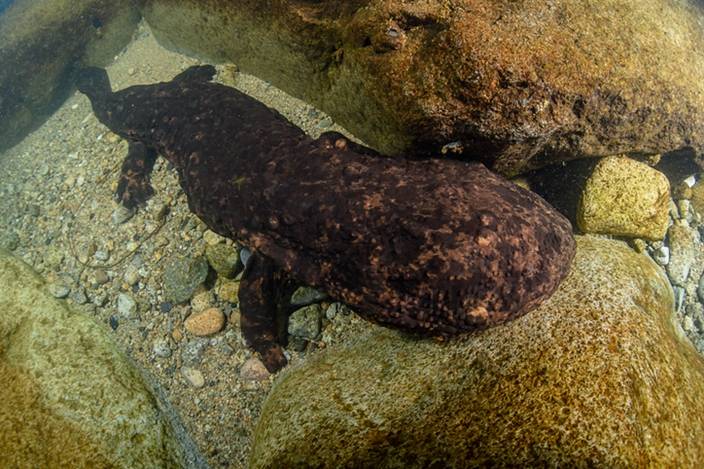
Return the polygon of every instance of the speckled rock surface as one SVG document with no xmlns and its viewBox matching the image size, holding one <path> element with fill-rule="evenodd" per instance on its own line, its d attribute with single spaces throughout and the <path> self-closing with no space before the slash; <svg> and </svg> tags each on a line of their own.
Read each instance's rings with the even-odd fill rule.
<svg viewBox="0 0 704 469">
<path fill-rule="evenodd" d="M 104 330 L 86 315 L 72 312 L 63 301 L 56 300 L 45 292 L 43 281 L 26 264 L 0 250 L 0 311 L 0 375 L 4 384 L 0 393 L 0 467 L 183 467 L 191 465 L 203 467 L 196 457 L 189 462 L 168 421 L 139 373 L 117 349 Z"/>
<path fill-rule="evenodd" d="M 280 378 L 265 404 L 255 435 L 251 464 L 252 468 L 300 466 L 331 467 L 427 467 L 441 460 L 444 465 L 462 467 L 469 465 L 523 466 L 694 467 L 704 456 L 704 361 L 672 325 L 673 293 L 657 266 L 643 254 L 636 254 L 621 242 L 581 236 L 572 272 L 554 296 L 536 310 L 508 324 L 445 344 L 411 338 L 380 328 L 350 339 L 348 346 L 324 352 Z"/>
<path fill-rule="evenodd" d="M 107 1 L 103 0 L 56 0 L 49 2 L 16 2 L 0 16 L 0 118 L 0 149 L 4 149 L 16 143 L 34 127 L 42 122 L 69 93 L 77 63 L 94 64 L 107 64 L 119 50 L 127 44 L 136 28 L 140 15 L 134 2 L 130 0 Z"/>
<path fill-rule="evenodd" d="M 700 216 L 704 217 L 704 179 L 700 179 L 692 188 L 692 195 L 691 199 L 692 207 Z"/>
<path fill-rule="evenodd" d="M 655 240 L 661 240 L 665 236 L 668 226 L 670 185 L 665 175 L 643 163 L 621 156 L 611 156 L 603 159 L 596 165 L 583 190 L 577 213 L 578 226 L 584 233 L 596 233 Z"/>
<path fill-rule="evenodd" d="M 704 56 L 692 52 L 704 49 L 701 6 L 693 0 L 671 1 L 608 0 L 597 5 L 571 0 L 535 2 L 456 0 L 437 2 L 411 2 L 399 0 L 374 0 L 302 2 L 275 0 L 262 9 L 259 1 L 147 0 L 143 12 L 158 39 L 164 44 L 215 61 L 228 61 L 319 107 L 368 144 L 385 153 L 423 152 L 437 154 L 449 142 L 463 142 L 446 148 L 479 156 L 505 174 L 575 156 L 600 156 L 629 152 L 657 153 L 691 146 L 700 151 L 704 146 L 703 109 Z"/>
</svg>

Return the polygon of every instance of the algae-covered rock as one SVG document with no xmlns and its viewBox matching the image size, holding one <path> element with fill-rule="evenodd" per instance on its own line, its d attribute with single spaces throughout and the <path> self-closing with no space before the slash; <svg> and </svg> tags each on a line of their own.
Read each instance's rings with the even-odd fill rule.
<svg viewBox="0 0 704 469">
<path fill-rule="evenodd" d="M 668 239 L 670 250 L 670 260 L 667 264 L 667 271 L 670 279 L 673 284 L 685 287 L 692 265 L 696 258 L 696 251 L 699 239 L 698 232 L 686 224 L 678 223 L 674 223 L 668 230 Z"/>
<path fill-rule="evenodd" d="M 573 270 L 553 296 L 531 313 L 503 325 L 442 344 L 375 327 L 362 336 L 350 338 L 348 345 L 323 351 L 306 363 L 283 374 L 266 401 L 255 432 L 251 468 L 298 467 L 667 467 L 696 467 L 704 457 L 704 361 L 673 326 L 673 292 L 658 267 L 645 255 L 634 253 L 624 242 L 580 236 Z"/>
<path fill-rule="evenodd" d="M 234 246 L 221 243 L 215 244 L 208 244 L 205 250 L 205 254 L 209 264 L 219 275 L 228 278 L 234 278 L 241 269 L 242 267 L 237 249 Z"/>
<path fill-rule="evenodd" d="M 164 293 L 166 300 L 175 303 L 181 303 L 187 301 L 192 297 L 196 290 L 206 279 L 208 271 L 208 263 L 201 255 L 193 258 L 178 256 L 170 260 L 164 269 L 163 282 Z"/>
<path fill-rule="evenodd" d="M 0 379 L 0 467 L 185 467 L 189 465 L 202 466 L 194 460 L 188 461 L 167 416 L 162 412 L 139 372 L 118 350 L 106 332 L 89 317 L 71 311 L 64 302 L 53 298 L 46 291 L 44 283 L 26 264 L 4 252 L 0 251 Z"/>
<path fill-rule="evenodd" d="M 480 157 L 505 174 L 570 158 L 625 153 L 659 153 L 682 148 L 704 149 L 704 94 L 701 89 L 704 73 L 704 39 L 701 4 L 695 0 L 637 0 L 522 2 L 511 0 L 465 0 L 412 2 L 399 0 L 313 1 L 273 0 L 264 9 L 257 0 L 146 0 L 143 13 L 160 43 L 218 62 L 227 61 L 318 107 L 351 132 L 384 153 L 419 152 L 438 155 L 442 150 Z"/>
<path fill-rule="evenodd" d="M 578 209 L 577 220 L 579 228 L 586 233 L 596 233 L 654 240 L 662 240 L 667 232 L 669 209 L 669 183 L 665 175 L 643 163 L 621 156 L 611 156 L 603 159 L 596 165 L 583 190 Z"/>
<path fill-rule="evenodd" d="M 11 5 L 0 17 L 0 115 L 0 151 L 16 143 L 35 126 L 39 125 L 67 95 L 71 87 L 75 73 L 81 65 L 106 65 L 121 48 L 130 40 L 140 18 L 135 2 L 128 0 L 54 0 L 50 1 L 18 1 Z"/>
<path fill-rule="evenodd" d="M 699 179 L 696 184 L 692 188 L 692 194 L 691 201 L 692 207 L 696 213 L 697 213 L 704 218 L 704 179 Z"/>
</svg>

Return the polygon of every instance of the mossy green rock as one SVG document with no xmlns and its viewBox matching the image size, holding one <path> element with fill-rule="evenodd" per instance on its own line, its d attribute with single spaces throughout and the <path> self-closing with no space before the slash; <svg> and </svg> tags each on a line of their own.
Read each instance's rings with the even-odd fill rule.
<svg viewBox="0 0 704 469">
<path fill-rule="evenodd" d="M 266 401 L 256 429 L 250 462 L 252 468 L 304 467 L 697 467 L 704 457 L 704 361 L 673 325 L 673 291 L 657 266 L 645 255 L 635 253 L 622 242 L 580 236 L 573 269 L 554 296 L 530 313 L 504 325 L 442 344 L 369 325 L 369 333 L 350 338 L 347 345 L 321 352 L 306 363 L 283 374 Z"/>
<path fill-rule="evenodd" d="M 241 269 L 242 267 L 237 249 L 233 246 L 222 243 L 207 245 L 205 249 L 205 254 L 209 264 L 219 275 L 228 278 L 234 278 Z"/>
<path fill-rule="evenodd" d="M 175 303 L 181 303 L 190 299 L 198 287 L 206 280 L 208 272 L 208 264 L 205 258 L 201 256 L 197 256 L 193 258 L 189 257 L 178 256 L 171 259 L 167 264 L 164 270 L 163 281 L 164 294 L 167 301 Z"/>
<path fill-rule="evenodd" d="M 130 0 L 54 0 L 50 1 L 16 1 L 0 17 L 0 114 L 0 151 L 20 141 L 34 127 L 39 125 L 64 100 L 71 88 L 75 74 L 80 65 L 106 65 L 130 40 L 140 18 L 136 4 Z"/>
<path fill-rule="evenodd" d="M 72 312 L 63 301 L 54 299 L 47 293 L 44 282 L 25 263 L 0 250 L 0 381 L 0 467 L 186 467 L 189 463 L 167 416 L 160 410 L 154 397 L 137 369 L 120 353 L 104 328 L 85 315 Z"/>
<path fill-rule="evenodd" d="M 659 153 L 682 148 L 704 151 L 704 94 L 701 89 L 704 73 L 704 32 L 701 5 L 695 0 L 608 0 L 600 2 L 569 0 L 538 2 L 499 0 L 407 1 L 403 0 L 307 1 L 271 0 L 264 9 L 258 0 L 146 0 L 143 13 L 160 43 L 218 62 L 229 62 L 320 108 L 359 138 L 384 153 L 440 154 L 442 147 L 450 143 L 465 156 L 479 157 L 506 175 L 571 158 L 626 153 Z"/>
<path fill-rule="evenodd" d="M 668 228 L 669 214 L 670 188 L 669 183 L 665 175 L 645 164 L 623 156 L 612 156 L 603 159 L 597 164 L 584 187 L 577 211 L 577 224 L 584 233 L 596 233 L 635 238 L 643 238 L 651 240 L 660 240 L 664 238 Z"/>
</svg>

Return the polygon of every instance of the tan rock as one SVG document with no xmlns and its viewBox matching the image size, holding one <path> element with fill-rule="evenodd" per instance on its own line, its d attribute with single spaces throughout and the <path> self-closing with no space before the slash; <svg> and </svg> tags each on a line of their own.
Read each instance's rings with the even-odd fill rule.
<svg viewBox="0 0 704 469">
<path fill-rule="evenodd" d="M 242 72 L 253 74 L 293 95 L 313 104 L 362 140 L 385 153 L 423 152 L 440 155 L 450 142 L 461 153 L 482 157 L 504 173 L 515 173 L 525 168 L 577 157 L 633 152 L 654 154 L 687 147 L 704 150 L 704 92 L 704 55 L 692 52 L 704 50 L 704 31 L 700 24 L 702 12 L 696 1 L 640 0 L 517 2 L 510 0 L 474 0 L 428 1 L 380 0 L 298 2 L 275 0 L 265 9 L 258 0 L 146 0 L 143 14 L 161 44 L 221 62 L 235 62 Z"/>
<path fill-rule="evenodd" d="M 190 333 L 197 336 L 207 336 L 212 335 L 222 330 L 225 324 L 225 316 L 219 308 L 208 308 L 207 310 L 192 314 L 185 320 L 184 325 L 186 330 Z"/>
<path fill-rule="evenodd" d="M 647 165 L 622 156 L 611 156 L 603 159 L 596 165 L 583 190 L 577 213 L 577 224 L 584 233 L 595 233 L 658 240 L 664 239 L 668 226 L 670 193 L 669 182 L 663 174 Z"/>
<path fill-rule="evenodd" d="M 235 304 L 239 303 L 238 295 L 240 282 L 224 278 L 219 278 L 216 288 L 217 294 L 220 299 Z"/>
<path fill-rule="evenodd" d="M 267 370 L 261 360 L 256 357 L 250 357 L 242 366 L 240 370 L 240 379 L 247 381 L 263 381 L 269 378 L 271 375 Z"/>
<path fill-rule="evenodd" d="M 552 298 L 530 313 L 507 324 L 442 344 L 369 325 L 365 334 L 349 336 L 346 345 L 329 348 L 281 376 L 266 401 L 256 429 L 250 463 L 252 468 L 307 466 L 316 467 L 428 467 L 440 461 L 446 467 L 571 467 L 585 465 L 599 467 L 698 467 L 704 456 L 704 360 L 673 325 L 673 292 L 661 271 L 646 255 L 638 254 L 619 241 L 580 236 L 573 270 Z"/>
<path fill-rule="evenodd" d="M 704 217 L 704 178 L 700 178 L 697 182 L 692 188 L 691 201 L 692 207 L 700 216 Z"/>
<path fill-rule="evenodd" d="M 45 292 L 44 283 L 25 263 L 0 250 L 0 344 L 0 467 L 189 467 L 199 459 L 185 460 L 187 446 L 180 446 L 186 436 L 174 427 L 166 413 L 167 403 L 159 404 L 140 372 L 121 352 L 103 326 L 98 325 L 92 318 L 69 309 L 66 302 L 55 299 Z"/>
</svg>

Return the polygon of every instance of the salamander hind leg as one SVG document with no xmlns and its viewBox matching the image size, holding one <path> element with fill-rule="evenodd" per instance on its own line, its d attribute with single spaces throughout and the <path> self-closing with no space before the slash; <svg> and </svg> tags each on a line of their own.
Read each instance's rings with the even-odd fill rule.
<svg viewBox="0 0 704 469">
<path fill-rule="evenodd" d="M 123 163 L 116 193 L 116 198 L 126 207 L 131 209 L 144 204 L 152 196 L 154 192 L 150 182 L 150 175 L 153 169 L 156 158 L 156 152 L 140 142 L 129 142 L 129 146 L 128 153 Z"/>
<path fill-rule="evenodd" d="M 278 270 L 271 260 L 257 253 L 253 253 L 240 284 L 239 297 L 241 318 L 240 323 L 242 333 L 247 345 L 260 354 L 263 363 L 269 372 L 273 373 L 279 370 L 287 364 L 281 344 L 281 326 L 282 320 L 278 301 L 280 290 Z"/>
</svg>

